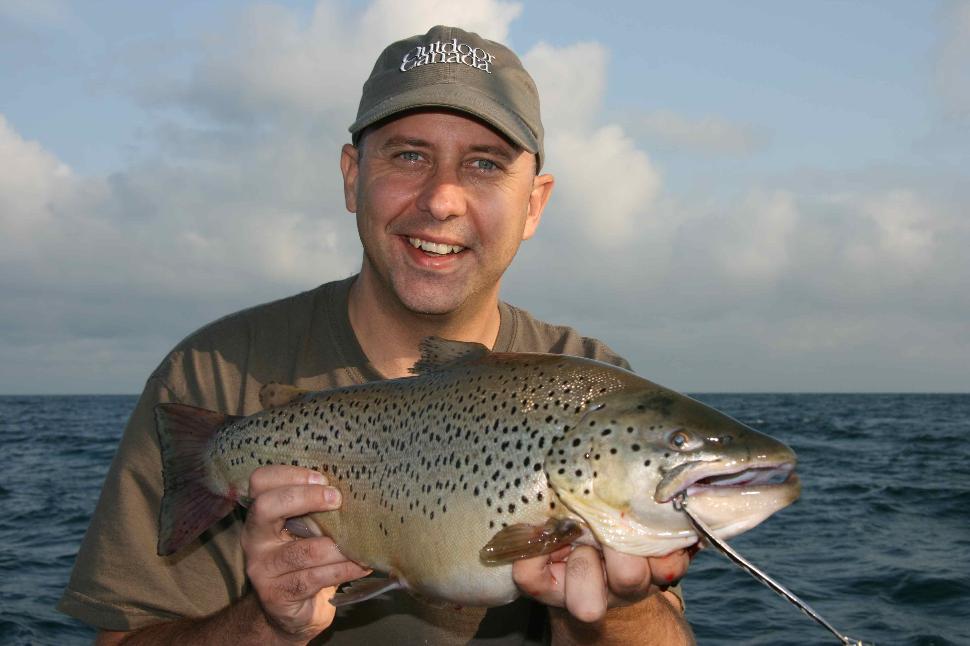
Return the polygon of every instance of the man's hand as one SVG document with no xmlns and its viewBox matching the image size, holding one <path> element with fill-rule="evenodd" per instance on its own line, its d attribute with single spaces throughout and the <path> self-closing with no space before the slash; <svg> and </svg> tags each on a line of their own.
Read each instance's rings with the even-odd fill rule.
<svg viewBox="0 0 970 646">
<path fill-rule="evenodd" d="M 573 617 L 585 622 L 594 622 L 604 618 L 607 608 L 637 602 L 674 584 L 686 574 L 690 559 L 687 550 L 680 550 L 662 557 L 643 557 L 627 555 L 604 546 L 602 554 L 588 545 L 566 547 L 544 556 L 518 560 L 513 565 L 513 580 L 524 593 L 548 605 L 566 608 Z"/>
<path fill-rule="evenodd" d="M 269 623 L 275 626 L 281 638 L 296 642 L 307 642 L 331 625 L 336 609 L 329 603 L 338 585 L 368 575 L 370 571 L 346 559 L 329 537 L 297 538 L 283 530 L 287 519 L 312 513 L 337 510 L 341 503 L 339 489 L 327 486 L 324 476 L 311 470 L 281 464 L 258 468 L 250 477 L 249 495 L 252 499 L 241 538 L 246 560 L 246 571 Z"/>
</svg>

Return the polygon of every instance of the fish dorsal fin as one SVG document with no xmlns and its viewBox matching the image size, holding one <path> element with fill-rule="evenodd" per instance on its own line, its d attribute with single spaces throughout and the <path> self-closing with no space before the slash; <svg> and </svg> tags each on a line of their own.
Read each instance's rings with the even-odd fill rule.
<svg viewBox="0 0 970 646">
<path fill-rule="evenodd" d="M 303 396 L 311 391 L 293 386 L 271 382 L 266 384 L 260 389 L 259 396 L 259 401 L 262 408 L 266 409 L 278 407 L 286 405 Z"/>
<path fill-rule="evenodd" d="M 423 339 L 420 344 L 421 358 L 410 370 L 411 374 L 419 375 L 476 360 L 490 353 L 489 349 L 481 343 L 450 340 L 431 336 Z"/>
</svg>

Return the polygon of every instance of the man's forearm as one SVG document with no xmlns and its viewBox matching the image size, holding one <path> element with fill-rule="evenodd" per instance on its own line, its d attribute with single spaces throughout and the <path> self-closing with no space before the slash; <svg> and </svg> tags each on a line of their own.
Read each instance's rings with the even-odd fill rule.
<svg viewBox="0 0 970 646">
<path fill-rule="evenodd" d="M 306 643 L 306 641 L 287 639 L 281 631 L 269 623 L 255 595 L 251 592 L 235 603 L 217 613 L 203 618 L 183 619 L 149 626 L 129 632 L 100 631 L 95 644 L 99 646 L 113 646 L 120 643 L 126 646 L 139 646 L 143 644 L 177 643 L 181 646 L 200 644 L 219 646 L 242 646 L 248 644 L 275 644 L 286 645 Z"/>
<path fill-rule="evenodd" d="M 603 620 L 592 623 L 585 623 L 575 619 L 562 608 L 549 607 L 553 645 L 558 646 L 568 646 L 585 644 L 659 646 L 692 646 L 696 644 L 692 631 L 676 601 L 672 604 L 665 593 L 654 594 L 640 602 L 630 606 L 611 608 Z"/>
</svg>

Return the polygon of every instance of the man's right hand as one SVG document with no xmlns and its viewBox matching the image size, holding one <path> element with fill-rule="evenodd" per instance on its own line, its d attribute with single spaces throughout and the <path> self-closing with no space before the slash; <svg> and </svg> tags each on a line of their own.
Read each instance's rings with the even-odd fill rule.
<svg viewBox="0 0 970 646">
<path fill-rule="evenodd" d="M 340 584 L 365 576 L 371 571 L 347 559 L 329 537 L 298 538 L 283 530 L 286 520 L 311 513 L 337 510 L 341 503 L 339 489 L 328 486 L 324 476 L 312 470 L 283 465 L 272 465 L 256 469 L 250 477 L 249 495 L 253 500 L 249 508 L 241 540 L 246 560 L 246 573 L 255 591 L 268 622 L 277 629 L 280 638 L 303 644 L 330 626 L 336 610 L 329 602 Z"/>
</svg>

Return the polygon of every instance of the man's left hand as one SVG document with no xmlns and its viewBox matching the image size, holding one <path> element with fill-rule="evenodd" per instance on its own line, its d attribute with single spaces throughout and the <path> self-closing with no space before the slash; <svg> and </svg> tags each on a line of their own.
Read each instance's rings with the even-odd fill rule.
<svg viewBox="0 0 970 646">
<path fill-rule="evenodd" d="M 687 550 L 679 550 L 662 557 L 643 557 L 624 554 L 607 547 L 601 552 L 590 546 L 581 545 L 566 547 L 544 556 L 518 560 L 513 565 L 513 578 L 518 587 L 526 594 L 547 605 L 565 607 L 571 615 L 584 622 L 594 622 L 604 618 L 607 608 L 637 602 L 676 583 L 686 574 L 690 559 Z"/>
</svg>

